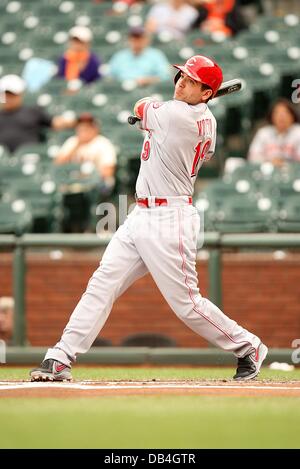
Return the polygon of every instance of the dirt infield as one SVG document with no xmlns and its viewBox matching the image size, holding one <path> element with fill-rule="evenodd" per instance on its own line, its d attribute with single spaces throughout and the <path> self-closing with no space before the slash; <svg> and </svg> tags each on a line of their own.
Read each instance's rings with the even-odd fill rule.
<svg viewBox="0 0 300 469">
<path fill-rule="evenodd" d="M 149 381 L 89 381 L 56 383 L 48 382 L 10 381 L 0 381 L 0 398 L 9 397 L 19 397 L 34 398 L 38 397 L 51 398 L 65 398 L 138 395 L 186 395 L 209 396 L 264 397 L 269 396 L 300 397 L 300 381 L 295 381 L 287 382 L 255 381 L 240 383 L 232 381 L 200 381 L 192 380 L 186 381 L 170 380 L 166 381 L 154 380 Z"/>
</svg>

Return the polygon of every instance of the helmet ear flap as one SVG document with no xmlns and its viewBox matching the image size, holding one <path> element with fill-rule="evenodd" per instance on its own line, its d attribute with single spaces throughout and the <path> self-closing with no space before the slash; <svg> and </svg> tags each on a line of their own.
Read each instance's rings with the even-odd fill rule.
<svg viewBox="0 0 300 469">
<path fill-rule="evenodd" d="M 176 84 L 179 79 L 181 75 L 181 71 L 179 70 L 175 76 L 174 79 L 174 83 L 176 86 Z"/>
</svg>

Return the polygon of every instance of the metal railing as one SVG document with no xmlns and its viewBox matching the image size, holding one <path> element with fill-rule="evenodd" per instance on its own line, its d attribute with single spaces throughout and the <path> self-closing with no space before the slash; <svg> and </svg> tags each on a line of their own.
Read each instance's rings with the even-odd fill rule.
<svg viewBox="0 0 300 469">
<path fill-rule="evenodd" d="M 20 346 L 25 345 L 26 341 L 26 316 L 25 312 L 26 282 L 26 251 L 31 248 L 35 248 L 39 247 L 50 248 L 56 247 L 63 248 L 83 248 L 87 249 L 99 247 L 105 247 L 108 243 L 110 238 L 101 238 L 94 234 L 29 234 L 19 237 L 8 235 L 0 235 L 0 250 L 13 251 L 13 293 L 15 301 L 15 310 L 13 344 Z M 300 233 L 290 234 L 272 234 L 268 233 L 256 234 L 223 234 L 213 232 L 204 234 L 204 248 L 209 250 L 208 270 L 209 278 L 209 299 L 222 309 L 222 252 L 224 248 L 300 248 Z"/>
</svg>

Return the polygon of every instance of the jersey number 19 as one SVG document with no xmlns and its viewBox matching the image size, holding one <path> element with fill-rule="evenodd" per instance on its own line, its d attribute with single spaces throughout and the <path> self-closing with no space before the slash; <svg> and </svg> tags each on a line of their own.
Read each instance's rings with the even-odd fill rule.
<svg viewBox="0 0 300 469">
<path fill-rule="evenodd" d="M 198 168 L 199 161 L 201 161 L 206 158 L 205 157 L 209 151 L 211 144 L 211 139 L 207 138 L 209 139 L 203 140 L 201 140 L 195 148 L 195 154 L 192 168 L 191 177 L 197 176 Z"/>
</svg>

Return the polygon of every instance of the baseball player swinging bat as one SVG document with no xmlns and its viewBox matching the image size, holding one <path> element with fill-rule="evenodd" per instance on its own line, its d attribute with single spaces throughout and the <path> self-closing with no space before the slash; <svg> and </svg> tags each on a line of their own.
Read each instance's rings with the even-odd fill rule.
<svg viewBox="0 0 300 469">
<path fill-rule="evenodd" d="M 146 131 L 140 158 L 140 167 L 136 185 L 136 206 L 114 234 L 102 257 L 99 266 L 90 279 L 85 292 L 76 306 L 58 343 L 47 351 L 45 358 L 39 367 L 31 370 L 31 381 L 60 381 L 72 379 L 71 368 L 78 354 L 87 352 L 105 323 L 117 298 L 139 279 L 149 273 L 176 316 L 196 333 L 212 344 L 228 352 L 232 352 L 237 359 L 237 369 L 233 379 L 241 381 L 253 379 L 257 376 L 268 351 L 261 339 L 232 320 L 207 298 L 203 297 L 200 292 L 196 267 L 198 234 L 202 222 L 193 201 L 194 187 L 197 175 L 203 164 L 211 159 L 215 152 L 217 133 L 217 122 L 207 104 L 209 99 L 236 91 L 241 85 L 239 80 L 223 83 L 223 73 L 219 65 L 208 57 L 199 55 L 189 58 L 184 65 L 173 65 L 178 71 L 174 79 L 174 99 L 161 103 L 147 97 L 140 100 L 134 105 L 134 116 L 141 120 L 140 129 Z M 141 313 L 147 314 L 141 302 Z"/>
<path fill-rule="evenodd" d="M 239 79 L 233 79 L 223 83 L 217 92 L 213 99 L 215 98 L 224 96 L 238 91 L 242 89 L 242 81 Z M 128 117 L 128 122 L 131 126 L 137 124 L 135 123 L 141 120 L 140 118 L 132 115 Z"/>
</svg>

